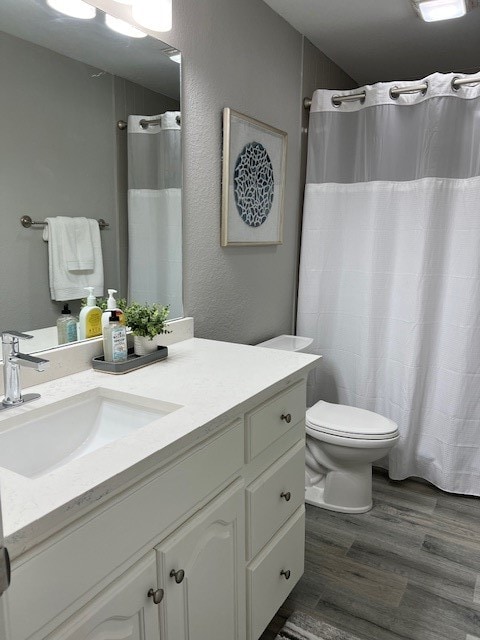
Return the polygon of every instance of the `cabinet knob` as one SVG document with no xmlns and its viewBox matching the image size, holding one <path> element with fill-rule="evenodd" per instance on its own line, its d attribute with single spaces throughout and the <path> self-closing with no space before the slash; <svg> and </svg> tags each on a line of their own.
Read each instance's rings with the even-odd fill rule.
<svg viewBox="0 0 480 640">
<path fill-rule="evenodd" d="M 164 595 L 164 590 L 162 589 L 158 589 L 154 590 L 152 587 L 148 592 L 147 596 L 153 599 L 153 601 L 156 605 L 160 604 L 163 599 Z"/>
<path fill-rule="evenodd" d="M 174 577 L 177 584 L 180 584 L 183 580 L 185 576 L 185 574 L 184 570 L 179 570 L 175 571 L 173 568 L 170 573 L 170 577 Z"/>
<path fill-rule="evenodd" d="M 290 413 L 286 413 L 288 414 L 282 414 L 281 416 L 281 420 L 285 421 L 288 424 L 290 424 L 292 418 Z"/>
<path fill-rule="evenodd" d="M 287 491 L 288 492 L 283 492 L 280 494 L 281 498 L 284 498 L 286 502 L 289 502 L 291 498 L 291 492 Z"/>
<path fill-rule="evenodd" d="M 286 580 L 289 580 L 291 575 L 291 571 L 289 570 L 282 570 L 280 573 L 280 575 L 285 577 Z"/>
</svg>

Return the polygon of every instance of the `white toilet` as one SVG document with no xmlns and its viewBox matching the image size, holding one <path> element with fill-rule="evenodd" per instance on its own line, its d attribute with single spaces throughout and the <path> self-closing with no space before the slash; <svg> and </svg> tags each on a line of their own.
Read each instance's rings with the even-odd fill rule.
<svg viewBox="0 0 480 640">
<path fill-rule="evenodd" d="M 360 513 L 368 511 L 372 508 L 372 463 L 388 454 L 399 438 L 398 428 L 395 422 L 373 412 L 348 406 L 320 401 L 306 411 L 306 446 L 305 501 L 310 504 L 334 511 L 349 513 Z M 295 351 L 306 351 L 313 341 L 309 338 L 283 335 L 256 346 Z"/>
</svg>

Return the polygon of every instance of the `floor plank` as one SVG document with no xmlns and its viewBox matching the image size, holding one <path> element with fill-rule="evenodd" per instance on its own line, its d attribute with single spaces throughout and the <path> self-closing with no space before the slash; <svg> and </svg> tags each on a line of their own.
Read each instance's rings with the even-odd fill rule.
<svg viewBox="0 0 480 640">
<path fill-rule="evenodd" d="M 273 640 L 290 614 L 299 609 L 310 615 L 358 636 L 359 640 L 480 640 L 480 498 L 447 494 L 427 483 L 410 479 L 400 482 L 389 480 L 385 472 L 376 470 L 373 477 L 374 507 L 368 514 L 339 514 L 307 505 L 306 532 L 306 572 L 260 639 Z"/>
</svg>

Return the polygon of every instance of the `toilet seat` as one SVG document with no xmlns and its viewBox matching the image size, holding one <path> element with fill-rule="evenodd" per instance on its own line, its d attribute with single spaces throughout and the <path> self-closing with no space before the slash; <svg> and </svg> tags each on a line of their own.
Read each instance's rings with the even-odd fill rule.
<svg viewBox="0 0 480 640">
<path fill-rule="evenodd" d="M 344 405 L 335 404 L 324 401 L 320 401 L 306 411 L 306 422 L 307 430 L 314 438 L 316 433 L 321 437 L 323 435 L 367 441 L 394 439 L 398 437 L 398 428 L 395 422 L 385 417 L 370 411 Z"/>
</svg>

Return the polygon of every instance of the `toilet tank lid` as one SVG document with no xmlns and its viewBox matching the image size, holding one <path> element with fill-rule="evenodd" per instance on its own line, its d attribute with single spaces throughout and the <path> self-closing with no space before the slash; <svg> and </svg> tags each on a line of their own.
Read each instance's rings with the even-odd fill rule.
<svg viewBox="0 0 480 640">
<path fill-rule="evenodd" d="M 302 351 L 307 348 L 312 344 L 313 340 L 312 338 L 290 335 L 281 335 L 276 337 L 256 345 L 256 346 L 274 349 L 290 351 Z"/>
<path fill-rule="evenodd" d="M 395 422 L 374 412 L 354 407 L 320 401 L 307 410 L 306 419 L 307 425 L 314 429 L 344 436 L 371 439 L 386 437 L 392 437 L 398 433 L 398 428 Z"/>
</svg>

